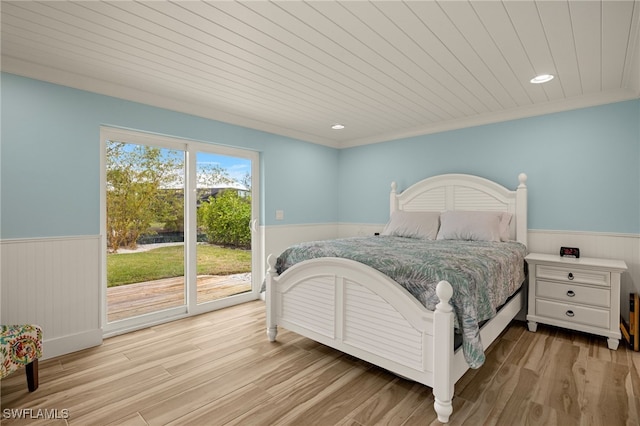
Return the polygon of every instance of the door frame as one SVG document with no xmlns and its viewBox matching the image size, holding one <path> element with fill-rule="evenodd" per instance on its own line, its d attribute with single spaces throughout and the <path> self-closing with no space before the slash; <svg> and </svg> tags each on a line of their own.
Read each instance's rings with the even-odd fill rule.
<svg viewBox="0 0 640 426">
<path fill-rule="evenodd" d="M 100 221 L 101 267 L 100 291 L 101 297 L 100 320 L 104 338 L 198 314 L 258 299 L 260 290 L 260 282 L 263 252 L 262 235 L 258 232 L 260 193 L 259 152 L 250 150 L 162 135 L 107 126 L 100 126 Z M 185 154 L 185 168 L 186 172 L 185 191 L 185 305 L 160 311 L 112 322 L 107 322 L 107 272 L 106 209 L 106 144 L 108 140 L 116 140 L 129 143 L 155 146 L 163 148 L 184 150 Z M 196 174 L 197 152 L 204 152 L 249 159 L 251 163 L 251 233 L 252 291 L 213 301 L 197 304 L 197 294 L 196 245 L 197 241 Z"/>
</svg>

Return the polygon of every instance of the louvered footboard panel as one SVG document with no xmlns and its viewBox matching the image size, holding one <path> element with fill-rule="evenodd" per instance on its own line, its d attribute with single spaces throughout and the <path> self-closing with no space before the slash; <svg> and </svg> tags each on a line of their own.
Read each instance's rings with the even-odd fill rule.
<svg viewBox="0 0 640 426">
<path fill-rule="evenodd" d="M 378 295 L 356 283 L 345 281 L 345 294 L 344 343 L 396 362 L 402 365 L 422 371 L 424 359 L 423 350 L 423 334 L 417 330 L 398 312 L 394 308 Z"/>
<path fill-rule="evenodd" d="M 282 295 L 283 301 L 282 319 L 291 323 L 298 325 L 331 338 L 335 338 L 335 276 L 322 276 L 313 278 L 292 287 Z"/>
</svg>

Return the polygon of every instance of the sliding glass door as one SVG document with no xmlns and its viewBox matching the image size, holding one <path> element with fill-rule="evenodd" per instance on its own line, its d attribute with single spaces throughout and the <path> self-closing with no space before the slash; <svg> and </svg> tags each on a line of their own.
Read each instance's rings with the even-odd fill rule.
<svg viewBox="0 0 640 426">
<path fill-rule="evenodd" d="M 219 300 L 251 291 L 251 267 L 252 263 L 251 242 L 252 234 L 250 225 L 252 220 L 251 159 L 222 155 L 211 152 L 197 152 L 196 157 L 197 203 L 197 218 L 198 230 L 196 251 L 197 291 L 196 299 L 198 304 Z"/>
<path fill-rule="evenodd" d="M 101 132 L 103 148 L 103 175 L 102 202 L 104 251 L 103 262 L 103 327 L 106 335 L 113 334 L 254 299 L 258 296 L 257 275 L 253 271 L 259 245 L 255 227 L 257 212 L 257 193 L 252 189 L 257 179 L 258 155 L 254 152 L 104 127 Z"/>
<path fill-rule="evenodd" d="M 107 140 L 106 145 L 106 189 L 107 321 L 113 322 L 165 310 L 184 307 L 186 302 L 184 269 L 185 259 L 184 233 L 185 189 L 185 151 L 158 146 L 129 143 L 119 140 Z"/>
</svg>

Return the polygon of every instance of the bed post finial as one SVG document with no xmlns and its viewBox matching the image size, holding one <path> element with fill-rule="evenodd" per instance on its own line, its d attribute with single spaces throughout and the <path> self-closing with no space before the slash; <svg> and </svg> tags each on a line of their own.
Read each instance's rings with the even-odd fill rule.
<svg viewBox="0 0 640 426">
<path fill-rule="evenodd" d="M 519 187 L 524 186 L 526 186 L 527 176 L 525 173 L 520 173 L 518 176 L 519 181 L 520 183 Z"/>
<path fill-rule="evenodd" d="M 268 267 L 267 272 L 268 273 L 275 273 L 276 271 L 275 266 L 277 258 L 274 254 L 269 254 L 267 260 Z"/>
<path fill-rule="evenodd" d="M 452 312 L 453 310 L 449 302 L 453 294 L 453 288 L 447 281 L 443 280 L 437 284 L 436 289 L 436 293 L 440 301 L 436 306 L 436 309 L 443 312 Z"/>
</svg>

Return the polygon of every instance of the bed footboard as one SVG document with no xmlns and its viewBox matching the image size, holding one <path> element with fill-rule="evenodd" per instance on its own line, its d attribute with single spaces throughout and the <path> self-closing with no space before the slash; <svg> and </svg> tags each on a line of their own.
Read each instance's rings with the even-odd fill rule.
<svg viewBox="0 0 640 426">
<path fill-rule="evenodd" d="M 434 312 L 429 311 L 403 288 L 392 280 L 374 269 L 360 263 L 344 259 L 324 258 L 302 262 L 292 267 L 279 277 L 275 270 L 275 258 L 272 254 L 268 259 L 269 267 L 266 278 L 267 334 L 270 341 L 275 341 L 279 326 L 433 388 L 435 401 L 434 406 L 440 422 L 447 422 L 452 411 L 454 381 L 451 373 L 453 362 L 453 309 L 449 303 L 453 290 L 448 282 L 442 281 L 436 286 L 440 302 Z"/>
</svg>

